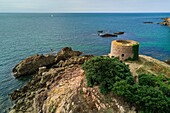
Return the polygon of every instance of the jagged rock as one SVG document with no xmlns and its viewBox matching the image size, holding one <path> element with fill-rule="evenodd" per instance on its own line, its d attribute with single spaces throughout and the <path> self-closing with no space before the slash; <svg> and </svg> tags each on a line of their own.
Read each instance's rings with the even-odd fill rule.
<svg viewBox="0 0 170 113">
<path fill-rule="evenodd" d="M 49 73 L 45 75 L 51 78 L 46 80 L 46 84 L 48 81 L 50 86 L 47 90 L 45 85 L 44 88 L 37 87 L 35 83 L 37 83 L 36 79 L 33 79 L 34 82 L 31 83 L 31 82 L 26 85 L 27 86 L 27 90 L 26 92 L 22 92 L 23 88 L 17 91 L 14 95 L 18 95 L 15 102 L 15 106 L 12 110 L 11 108 L 11 113 L 18 113 L 18 111 L 22 112 L 33 113 L 33 112 L 38 113 L 40 112 L 45 113 L 64 112 L 62 113 L 75 113 L 79 112 L 84 113 L 108 112 L 110 111 L 113 113 L 115 113 L 127 111 L 127 112 L 131 110 L 129 106 L 122 101 L 117 98 L 115 98 L 113 94 L 106 95 L 102 95 L 97 87 L 92 88 L 87 86 L 85 78 L 85 74 L 81 67 L 81 65 L 77 64 L 76 63 L 73 67 L 69 67 L 67 66 L 64 70 L 60 71 L 58 71 L 62 68 L 53 68 L 44 73 Z M 43 75 L 39 76 L 37 73 L 36 77 L 43 77 Z M 56 74 L 58 74 L 56 76 L 52 76 Z M 30 89 L 31 90 L 34 89 L 31 93 Z M 28 86 L 32 86 L 33 87 L 28 87 Z M 16 93 L 18 92 L 19 94 Z"/>
<path fill-rule="evenodd" d="M 29 57 L 22 61 L 13 68 L 13 72 L 15 77 L 19 77 L 27 74 L 31 74 L 37 71 L 39 67 L 51 65 L 54 63 L 55 63 L 55 56 L 51 55 L 36 55 Z"/>
<path fill-rule="evenodd" d="M 166 18 L 163 18 L 164 21 L 159 23 L 162 25 L 169 26 L 170 26 L 170 17 Z"/>
<path fill-rule="evenodd" d="M 84 113 L 99 113 L 97 112 L 103 113 L 111 111 L 113 113 L 126 112 L 130 111 L 130 107 L 122 102 L 122 101 L 116 98 L 111 94 L 106 95 L 102 95 L 99 90 L 98 87 L 94 87 L 92 88 L 87 86 L 85 78 L 85 74 L 81 67 L 81 65 L 77 65 L 71 68 L 67 68 L 64 72 L 65 73 L 61 73 L 62 78 L 56 83 L 54 85 L 48 92 L 48 96 L 46 100 L 44 101 L 42 111 L 42 112 L 46 113 L 51 112 L 61 113 L 59 112 L 66 113 L 71 113 L 69 112 L 75 113 L 79 113 L 77 112 Z"/>
<path fill-rule="evenodd" d="M 63 48 L 60 52 L 59 51 L 55 59 L 56 62 L 59 62 L 61 60 L 65 60 L 72 57 L 77 56 L 79 56 L 83 53 L 79 51 L 73 51 L 72 48 L 68 47 Z"/>
<path fill-rule="evenodd" d="M 42 67 L 40 67 L 38 73 L 39 74 L 41 74 L 47 70 L 48 69 L 44 66 Z"/>
<path fill-rule="evenodd" d="M 90 55 L 79 56 L 81 52 L 75 51 L 74 51 L 70 48 L 66 48 L 62 50 L 61 50 L 58 55 L 62 56 L 63 54 L 63 60 L 59 61 L 60 62 L 55 65 L 59 64 L 59 66 L 52 66 L 49 68 L 47 70 L 45 66 L 41 67 L 39 67 L 39 69 L 38 73 L 33 76 L 32 80 L 31 80 L 23 87 L 17 90 L 10 94 L 11 100 L 13 100 L 15 105 L 11 110 L 11 112 L 17 113 L 18 111 L 22 112 L 26 112 L 30 113 L 35 112 L 42 112 L 43 108 L 44 101 L 46 100 L 47 96 L 47 91 L 51 90 L 52 87 L 54 87 L 54 85 L 59 83 L 60 80 L 64 80 L 64 81 L 68 79 L 68 80 L 72 78 L 72 74 L 73 75 L 78 72 L 76 69 L 78 65 L 80 68 L 81 66 L 80 65 L 84 63 L 84 62 L 94 56 Z M 68 73 L 67 77 L 63 77 L 63 74 L 67 71 L 65 70 L 70 70 L 69 75 Z M 69 69 L 74 68 L 75 70 L 74 72 L 73 72 Z"/>
<path fill-rule="evenodd" d="M 80 57 L 76 56 L 72 57 L 66 60 L 65 61 L 61 60 L 55 65 L 52 67 L 63 67 L 73 64 L 82 64 L 86 61 L 88 60 L 92 57 L 94 56 L 92 55 L 88 55 L 84 56 L 78 56 Z"/>
<path fill-rule="evenodd" d="M 19 77 L 21 76 L 36 73 L 34 72 L 38 71 L 39 67 L 46 66 L 51 66 L 56 63 L 57 63 L 62 60 L 66 60 L 72 57 L 81 55 L 83 53 L 79 51 L 73 51 L 70 47 L 66 47 L 64 48 L 59 52 L 58 53 L 56 56 L 52 55 L 36 55 L 29 57 L 22 61 L 13 68 L 13 73 L 15 77 Z"/>
</svg>

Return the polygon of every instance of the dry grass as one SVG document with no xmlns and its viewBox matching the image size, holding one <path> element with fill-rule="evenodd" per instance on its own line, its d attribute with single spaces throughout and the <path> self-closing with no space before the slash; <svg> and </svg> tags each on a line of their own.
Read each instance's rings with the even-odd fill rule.
<svg viewBox="0 0 170 113">
<path fill-rule="evenodd" d="M 133 75 L 135 74 L 139 75 L 137 74 L 144 74 L 142 73 L 149 74 L 153 74 L 157 76 L 162 75 L 166 75 L 164 76 L 170 77 L 170 65 L 167 64 L 163 62 L 147 56 L 141 55 L 140 54 L 139 59 L 138 61 L 133 61 L 125 62 L 128 64 Z"/>
</svg>

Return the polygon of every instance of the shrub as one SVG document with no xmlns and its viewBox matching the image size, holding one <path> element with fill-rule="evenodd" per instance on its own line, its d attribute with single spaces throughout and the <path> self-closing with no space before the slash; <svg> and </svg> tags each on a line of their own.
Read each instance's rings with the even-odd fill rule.
<svg viewBox="0 0 170 113">
<path fill-rule="evenodd" d="M 147 86 L 154 87 L 158 89 L 163 92 L 166 96 L 170 97 L 170 86 L 169 81 L 170 79 L 166 77 L 163 75 L 158 76 L 145 74 L 141 74 L 143 75 L 139 75 L 139 85 L 143 86 Z"/>
<path fill-rule="evenodd" d="M 131 76 L 130 71 L 127 65 L 116 58 L 102 57 L 93 57 L 93 58 L 83 64 L 83 68 L 85 71 L 86 75 L 87 85 L 90 86 L 99 85 L 100 92 L 104 94 L 105 94 L 111 91 L 116 95 L 123 97 L 126 101 L 134 105 L 135 105 L 136 108 L 142 112 L 147 113 L 170 113 L 170 79 L 162 75 L 158 76 L 151 75 L 145 74 L 139 75 L 139 83 L 134 83 L 133 77 Z"/>
<path fill-rule="evenodd" d="M 170 111 L 169 106 L 170 108 L 170 99 L 169 92 L 170 94 L 169 85 L 165 83 L 165 80 L 168 80 L 168 78 L 162 79 L 164 77 L 158 77 L 153 75 L 149 75 L 143 74 L 144 75 L 139 75 L 139 84 L 128 84 L 131 83 L 128 79 L 117 82 L 113 85 L 112 92 L 117 95 L 123 97 L 124 99 L 132 104 L 134 104 L 138 110 L 142 111 L 145 113 L 169 113 Z"/>
<path fill-rule="evenodd" d="M 133 101 L 131 97 L 133 96 L 133 90 L 134 90 L 132 86 L 133 85 L 127 84 L 129 83 L 125 80 L 123 80 L 118 82 L 117 82 L 113 85 L 112 92 L 117 95 L 122 97 L 126 100 L 130 102 L 134 102 Z"/>
<path fill-rule="evenodd" d="M 144 85 L 147 86 L 145 85 L 150 86 L 154 87 L 159 86 L 160 83 L 158 82 L 160 81 L 158 77 L 156 77 L 153 75 L 145 74 L 141 74 L 143 75 L 139 75 L 139 85 L 143 85 L 142 86 Z"/>
<path fill-rule="evenodd" d="M 88 86 L 99 85 L 99 86 L 101 93 L 105 93 L 104 94 L 110 91 L 111 91 L 112 88 L 114 83 L 121 80 L 125 80 L 127 76 L 128 77 L 131 76 L 130 70 L 129 69 L 127 65 L 116 58 L 112 58 L 101 56 L 96 56 L 98 57 L 94 57 L 88 61 L 86 61 L 83 65 L 83 69 L 85 70 L 86 74 L 87 84 Z"/>
</svg>

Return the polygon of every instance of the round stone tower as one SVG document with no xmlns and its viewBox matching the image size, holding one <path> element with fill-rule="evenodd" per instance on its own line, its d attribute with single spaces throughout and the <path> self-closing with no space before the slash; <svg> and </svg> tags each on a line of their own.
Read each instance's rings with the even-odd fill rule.
<svg viewBox="0 0 170 113">
<path fill-rule="evenodd" d="M 111 51 L 109 55 L 110 57 L 115 56 L 113 57 L 118 57 L 119 59 L 123 61 L 126 60 L 138 60 L 138 58 L 139 52 L 138 54 L 139 48 L 139 43 L 135 41 L 131 40 L 114 40 L 113 42 L 112 40 L 111 47 Z"/>
</svg>

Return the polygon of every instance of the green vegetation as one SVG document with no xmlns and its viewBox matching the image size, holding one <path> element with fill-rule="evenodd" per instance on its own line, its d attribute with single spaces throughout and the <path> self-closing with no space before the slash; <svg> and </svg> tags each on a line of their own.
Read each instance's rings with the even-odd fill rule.
<svg viewBox="0 0 170 113">
<path fill-rule="evenodd" d="M 133 52 L 133 57 L 130 57 L 125 60 L 126 61 L 133 61 L 138 60 L 139 55 L 138 50 L 139 52 L 139 44 L 135 44 L 132 46 Z"/>
<path fill-rule="evenodd" d="M 113 85 L 112 92 L 117 95 L 122 97 L 127 101 L 132 104 L 136 106 L 137 109 L 144 112 L 145 113 L 169 113 L 170 111 L 170 90 L 170 86 L 168 82 L 169 81 L 168 78 L 161 76 L 162 77 L 157 77 L 153 75 L 151 75 L 143 74 L 139 76 L 139 83 L 137 84 L 128 84 L 130 83 L 126 80 L 124 80 L 117 82 Z"/>
<path fill-rule="evenodd" d="M 94 57 L 90 60 L 86 62 L 83 64 L 83 68 L 86 72 L 87 85 L 89 86 L 98 85 L 100 85 L 99 86 L 101 93 L 108 93 L 112 88 L 114 83 L 121 80 L 125 80 L 127 76 L 128 77 L 131 76 L 130 70 L 129 70 L 128 66 L 124 63 L 118 60 L 118 58 L 112 58 L 100 56 L 101 57 Z"/>
<path fill-rule="evenodd" d="M 100 88 L 101 93 L 105 94 L 109 92 L 111 92 L 118 96 L 121 96 L 126 101 L 133 105 L 137 108 L 137 111 L 140 111 L 146 113 L 170 113 L 170 79 L 162 75 L 158 76 L 157 76 L 146 74 L 139 75 L 138 80 L 139 78 L 139 83 L 134 83 L 133 77 L 131 75 L 128 66 L 123 63 L 116 58 L 100 57 L 95 57 L 90 60 L 84 63 L 83 66 L 84 71 L 85 70 L 86 74 L 87 84 L 88 86 L 99 85 L 99 90 Z"/>
<path fill-rule="evenodd" d="M 132 50 L 133 48 L 133 55 L 134 53 L 133 60 L 138 60 L 138 55 L 139 57 L 138 52 L 139 48 L 139 44 L 134 44 Z"/>
</svg>

